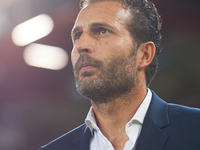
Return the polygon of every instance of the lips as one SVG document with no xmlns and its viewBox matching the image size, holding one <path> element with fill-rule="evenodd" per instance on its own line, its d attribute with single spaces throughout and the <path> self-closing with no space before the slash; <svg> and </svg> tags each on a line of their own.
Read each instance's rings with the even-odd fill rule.
<svg viewBox="0 0 200 150">
<path fill-rule="evenodd" d="M 82 63 L 79 68 L 79 70 L 86 70 L 91 69 L 96 67 L 96 66 L 89 63 Z"/>
</svg>

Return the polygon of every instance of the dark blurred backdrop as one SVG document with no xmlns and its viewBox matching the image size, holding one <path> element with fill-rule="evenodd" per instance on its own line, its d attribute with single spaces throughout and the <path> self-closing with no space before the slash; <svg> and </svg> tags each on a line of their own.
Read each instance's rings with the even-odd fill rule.
<svg viewBox="0 0 200 150">
<path fill-rule="evenodd" d="M 54 21 L 55 25 L 53 31 L 47 36 L 37 41 L 37 43 L 61 47 L 67 52 L 69 56 L 72 48 L 70 33 L 77 14 L 79 10 L 78 4 L 79 0 L 0 0 L 0 94 L 0 150 L 37 150 L 40 146 L 45 144 L 57 137 L 67 132 L 73 128 L 84 122 L 85 117 L 90 106 L 90 102 L 81 97 L 76 91 L 72 72 L 71 61 L 63 70 L 51 70 L 28 66 L 24 61 L 23 56 L 23 52 L 26 46 L 15 46 L 11 39 L 11 33 L 14 27 L 20 23 L 40 14 L 48 14 Z M 160 60 L 159 70 L 155 78 L 150 87 L 154 91 L 167 102 L 177 103 L 193 107 L 200 107 L 200 69 L 199 65 L 200 61 L 200 1 L 196 0 L 152 0 L 156 5 L 163 20 L 163 26 L 162 30 L 163 38 L 163 52 L 161 53 Z"/>
</svg>

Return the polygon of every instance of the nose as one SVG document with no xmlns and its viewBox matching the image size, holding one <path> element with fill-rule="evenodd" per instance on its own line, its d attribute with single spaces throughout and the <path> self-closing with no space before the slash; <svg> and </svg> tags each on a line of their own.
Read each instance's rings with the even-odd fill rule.
<svg viewBox="0 0 200 150">
<path fill-rule="evenodd" d="M 79 54 L 84 53 L 90 53 L 94 52 L 94 48 L 93 44 L 94 46 L 94 41 L 92 37 L 86 33 L 82 33 L 82 35 L 80 37 L 77 41 L 74 48 L 76 49 Z"/>
</svg>

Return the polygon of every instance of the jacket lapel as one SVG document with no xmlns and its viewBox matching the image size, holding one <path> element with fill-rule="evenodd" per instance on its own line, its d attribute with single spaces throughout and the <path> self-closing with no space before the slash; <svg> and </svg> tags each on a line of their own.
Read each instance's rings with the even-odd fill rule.
<svg viewBox="0 0 200 150">
<path fill-rule="evenodd" d="M 169 125 L 168 110 L 167 103 L 162 100 L 152 91 L 152 99 L 144 121 L 140 136 L 137 143 L 136 150 L 162 150 L 168 137 L 168 136 L 164 131 L 163 133 L 162 128 Z"/>
<path fill-rule="evenodd" d="M 86 126 L 86 123 L 83 128 L 78 132 L 80 133 L 77 133 L 75 137 L 73 137 L 74 139 L 72 141 L 73 148 L 71 149 L 76 150 L 89 150 L 90 145 L 91 133 L 90 129 Z"/>
</svg>

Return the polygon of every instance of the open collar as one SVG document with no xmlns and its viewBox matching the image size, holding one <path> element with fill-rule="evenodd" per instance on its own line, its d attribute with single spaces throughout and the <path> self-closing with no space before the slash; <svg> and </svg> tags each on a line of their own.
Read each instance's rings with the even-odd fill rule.
<svg viewBox="0 0 200 150">
<path fill-rule="evenodd" d="M 144 121 L 140 136 L 139 137 L 137 145 L 136 150 L 146 150 L 144 149 L 153 150 L 159 150 L 163 149 L 163 148 L 168 137 L 168 135 L 161 129 L 170 124 L 168 114 L 168 107 L 166 102 L 165 102 L 161 99 L 152 91 L 152 99 Z"/>
</svg>

